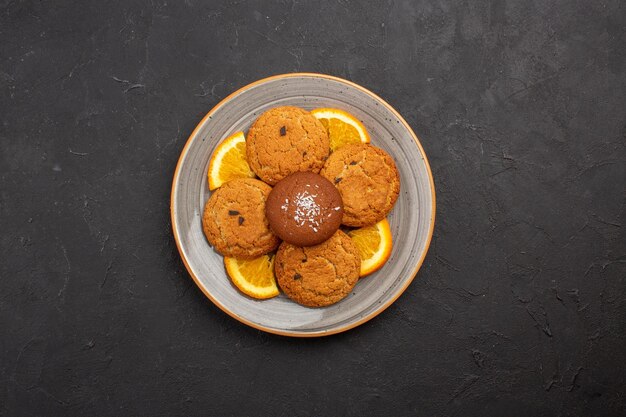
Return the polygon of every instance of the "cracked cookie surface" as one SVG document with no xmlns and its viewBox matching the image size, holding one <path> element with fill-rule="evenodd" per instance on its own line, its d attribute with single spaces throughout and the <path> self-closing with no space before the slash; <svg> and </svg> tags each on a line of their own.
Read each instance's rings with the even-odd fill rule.
<svg viewBox="0 0 626 417">
<path fill-rule="evenodd" d="M 257 257 L 276 249 L 280 242 L 279 238 L 271 232 L 268 221 L 265 215 L 265 205 L 272 187 L 256 179 L 235 179 L 224 184 L 213 193 L 206 204 L 202 218 L 203 230 L 210 244 L 222 255 L 248 259 Z"/>
<path fill-rule="evenodd" d="M 361 261 L 358 250 L 349 236 L 339 229 L 331 238 L 318 245 L 307 247 L 297 247 L 284 241 L 280 246 L 275 259 L 275 272 L 278 284 L 288 297 L 300 304 L 311 307 L 322 307 L 336 303 L 348 295 L 358 280 Z"/>
<path fill-rule="evenodd" d="M 263 113 L 251 126 L 246 137 L 246 157 L 251 168 L 264 182 L 273 185 L 293 172 L 303 171 L 319 172 L 330 152 L 328 134 L 322 123 L 308 112 L 297 107 L 289 106 L 283 106 L 271 109 Z"/>
<path fill-rule="evenodd" d="M 341 195 L 344 205 L 342 224 L 353 227 L 360 227 L 373 224 L 385 218 L 393 207 L 398 197 L 400 186 L 399 174 L 393 159 L 383 150 L 368 144 L 352 144 L 343 146 L 332 153 L 319 174 L 335 184 Z"/>
</svg>

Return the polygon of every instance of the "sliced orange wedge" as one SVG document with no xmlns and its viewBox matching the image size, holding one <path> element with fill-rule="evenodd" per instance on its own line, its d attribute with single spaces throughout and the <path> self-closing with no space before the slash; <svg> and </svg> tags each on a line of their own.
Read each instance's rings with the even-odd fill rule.
<svg viewBox="0 0 626 417">
<path fill-rule="evenodd" d="M 360 276 L 362 277 L 378 270 L 385 264 L 391 254 L 392 244 L 392 236 L 388 220 L 384 219 L 373 225 L 364 227 L 347 232 L 357 247 L 361 257 L 361 265 Z"/>
<path fill-rule="evenodd" d="M 240 291 L 249 296 L 258 299 L 267 299 L 277 296 L 279 292 L 274 273 L 274 254 L 268 254 L 250 260 L 238 259 L 231 257 L 224 257 L 224 262 L 226 270 L 233 283 Z"/>
<path fill-rule="evenodd" d="M 237 132 L 224 140 L 214 151 L 209 164 L 208 173 L 209 190 L 214 190 L 230 180 L 240 178 L 254 178 L 255 174 L 248 165 L 246 157 L 246 146 L 244 132 Z"/>
<path fill-rule="evenodd" d="M 311 111 L 311 114 L 318 119 L 325 127 L 329 135 L 331 152 L 344 145 L 352 143 L 370 143 L 370 138 L 363 124 L 357 118 L 345 111 L 339 109 L 329 108 L 321 108 Z"/>
</svg>

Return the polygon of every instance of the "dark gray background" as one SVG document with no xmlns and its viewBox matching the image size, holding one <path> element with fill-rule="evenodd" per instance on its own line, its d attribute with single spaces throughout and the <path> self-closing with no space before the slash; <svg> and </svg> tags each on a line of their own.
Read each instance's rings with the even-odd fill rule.
<svg viewBox="0 0 626 417">
<path fill-rule="evenodd" d="M 0 0 L 0 253 L 0 415 L 120 415 L 425 416 L 617 416 L 625 412 L 626 240 L 625 232 L 626 144 L 626 4 L 622 1 L 496 1 L 336 2 L 66 1 L 37 2 Z M 299 340 L 269 335 L 244 326 L 222 313 L 196 288 L 181 262 L 170 231 L 169 200 L 171 180 L 179 153 L 197 122 L 221 99 L 241 86 L 266 76 L 293 71 L 312 71 L 345 77 L 383 96 L 406 118 L 420 138 L 431 161 L 437 190 L 437 223 L 431 249 L 415 281 L 400 299 L 376 319 L 347 333 L 317 340 Z"/>
</svg>

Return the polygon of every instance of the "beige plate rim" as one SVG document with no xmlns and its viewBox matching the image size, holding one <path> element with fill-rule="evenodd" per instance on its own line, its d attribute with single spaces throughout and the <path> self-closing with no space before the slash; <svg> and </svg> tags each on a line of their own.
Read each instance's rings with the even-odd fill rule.
<svg viewBox="0 0 626 417">
<path fill-rule="evenodd" d="M 261 79 L 240 88 L 223 99 L 208 112 L 197 125 L 189 137 L 181 153 L 174 173 L 170 198 L 170 210 L 173 233 L 177 248 L 188 272 L 196 284 L 213 303 L 225 313 L 242 323 L 259 330 L 284 336 L 299 337 L 318 337 L 341 333 L 356 327 L 370 320 L 388 308 L 403 293 L 413 280 L 422 265 L 431 243 L 434 228 L 436 213 L 436 200 L 434 180 L 427 156 L 418 138 L 403 117 L 389 104 L 379 96 L 365 88 L 353 82 L 338 77 L 325 74 L 302 72 L 275 75 Z M 227 102 L 249 89 L 265 82 L 292 77 L 304 77 L 323 78 L 343 83 L 359 90 L 375 98 L 398 118 L 407 130 L 415 142 L 423 156 L 429 179 L 431 190 L 432 208 L 433 208 L 429 226 L 428 237 L 425 248 L 412 271 L 410 278 L 406 280 L 396 294 L 377 309 L 353 323 L 327 331 L 313 332 L 304 334 L 302 333 L 285 331 L 261 326 L 235 314 L 218 302 L 201 283 L 190 266 L 181 245 L 176 219 L 174 204 L 181 164 L 187 153 L 191 143 L 199 131 L 209 120 L 211 116 L 215 112 Z"/>
</svg>

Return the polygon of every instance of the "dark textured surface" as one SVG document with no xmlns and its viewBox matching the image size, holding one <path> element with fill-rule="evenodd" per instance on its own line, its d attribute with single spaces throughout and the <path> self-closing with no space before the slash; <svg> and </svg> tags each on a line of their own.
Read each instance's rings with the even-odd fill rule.
<svg viewBox="0 0 626 417">
<path fill-rule="evenodd" d="M 341 0 L 322 5 L 302 1 L 268 2 L 46 2 L 0 1 L 0 230 L 0 415 L 212 415 L 577 416 L 624 415 L 626 362 L 626 246 L 625 225 L 626 153 L 626 6 L 623 1 L 463 1 L 373 2 L 367 5 Z M 437 225 L 431 249 L 416 280 L 394 305 L 374 320 L 348 333 L 318 340 L 297 340 L 264 334 L 244 326 L 219 311 L 196 288 L 181 263 L 172 238 L 168 210 L 171 176 L 186 138 L 203 115 L 231 91 L 263 76 L 294 71 L 315 71 L 348 78 L 380 94 L 401 112 L 420 137 L 432 164 L 438 195 Z"/>
</svg>

